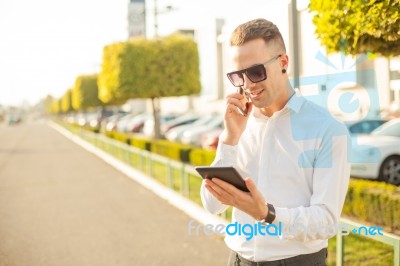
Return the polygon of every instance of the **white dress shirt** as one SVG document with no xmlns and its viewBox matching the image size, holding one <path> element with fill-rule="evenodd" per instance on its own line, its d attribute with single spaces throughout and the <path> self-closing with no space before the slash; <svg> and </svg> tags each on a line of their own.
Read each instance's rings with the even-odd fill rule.
<svg viewBox="0 0 400 266">
<path fill-rule="evenodd" d="M 219 143 L 213 166 L 234 166 L 243 176 L 252 178 L 267 203 L 274 204 L 276 212 L 275 225 L 301 225 L 295 228 L 306 228 L 306 230 L 290 230 L 280 236 L 258 235 L 247 241 L 245 235 L 226 235 L 225 241 L 229 248 L 248 260 L 257 261 L 271 261 L 316 252 L 328 246 L 328 239 L 336 233 L 332 228 L 337 228 L 349 181 L 350 167 L 348 154 L 351 143 L 347 129 L 344 124 L 333 118 L 327 110 L 305 99 L 297 93 L 291 98 L 283 109 L 275 113 L 270 117 L 265 116 L 255 107 L 248 120 L 247 126 L 240 139 L 238 144 L 234 146 Z M 214 214 L 223 212 L 228 206 L 221 204 L 202 184 L 201 191 L 201 197 L 203 205 L 207 210 Z M 254 218 L 234 207 L 232 215 L 232 223 L 247 224 L 253 224 L 257 223 Z"/>
</svg>

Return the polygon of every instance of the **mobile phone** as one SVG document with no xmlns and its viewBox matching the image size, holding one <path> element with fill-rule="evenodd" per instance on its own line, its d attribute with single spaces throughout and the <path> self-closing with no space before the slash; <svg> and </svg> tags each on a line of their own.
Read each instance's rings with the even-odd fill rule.
<svg viewBox="0 0 400 266">
<path fill-rule="evenodd" d="M 213 177 L 218 178 L 224 181 L 233 185 L 237 188 L 243 191 L 248 192 L 249 192 L 244 180 L 238 172 L 234 167 L 222 167 L 202 166 L 198 166 L 194 168 L 202 177 L 203 179 L 207 178 L 208 179 L 215 178 Z"/>
<path fill-rule="evenodd" d="M 247 96 L 242 87 L 239 88 L 239 93 L 245 96 L 247 100 L 245 107 L 245 109 L 244 110 L 240 108 L 238 108 L 239 111 L 243 116 L 247 116 L 248 112 L 248 100 L 249 100 Z"/>
</svg>

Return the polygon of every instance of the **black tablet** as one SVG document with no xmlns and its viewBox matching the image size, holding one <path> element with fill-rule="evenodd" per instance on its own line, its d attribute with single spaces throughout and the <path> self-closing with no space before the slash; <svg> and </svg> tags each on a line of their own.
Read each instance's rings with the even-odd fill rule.
<svg viewBox="0 0 400 266">
<path fill-rule="evenodd" d="M 244 180 L 238 172 L 234 167 L 219 167 L 201 166 L 197 166 L 199 167 L 195 167 L 196 171 L 201 175 L 203 179 L 206 178 L 210 179 L 214 177 L 218 178 L 233 185 L 237 188 L 243 191 L 248 192 L 250 192 L 249 191 L 246 186 Z"/>
</svg>

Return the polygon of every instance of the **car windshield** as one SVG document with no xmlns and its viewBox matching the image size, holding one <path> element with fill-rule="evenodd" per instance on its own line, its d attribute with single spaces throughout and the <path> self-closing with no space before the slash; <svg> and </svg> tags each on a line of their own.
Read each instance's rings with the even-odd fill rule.
<svg viewBox="0 0 400 266">
<path fill-rule="evenodd" d="M 381 120 L 378 119 L 374 120 L 364 120 L 353 123 L 347 124 L 347 126 L 351 134 L 366 134 L 370 133 L 375 129 L 382 125 L 384 123 L 388 121 L 386 120 Z"/>
<path fill-rule="evenodd" d="M 374 135 L 387 136 L 391 136 L 400 137 L 400 120 L 397 120 L 397 119 L 388 122 L 377 128 L 375 130 L 370 133 Z"/>
</svg>

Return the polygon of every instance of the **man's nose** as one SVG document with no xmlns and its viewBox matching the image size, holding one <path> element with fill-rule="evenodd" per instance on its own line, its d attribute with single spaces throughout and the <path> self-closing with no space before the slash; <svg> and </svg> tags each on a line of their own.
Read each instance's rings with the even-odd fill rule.
<svg viewBox="0 0 400 266">
<path fill-rule="evenodd" d="M 245 88 L 249 88 L 254 87 L 254 85 L 257 83 L 252 82 L 247 76 L 246 74 L 243 74 L 244 83 L 243 87 Z"/>
</svg>

